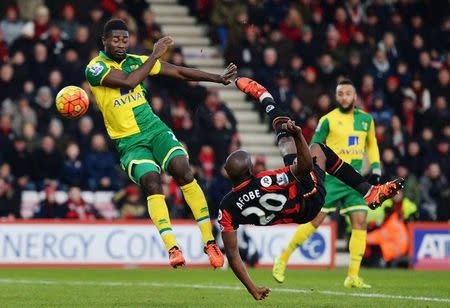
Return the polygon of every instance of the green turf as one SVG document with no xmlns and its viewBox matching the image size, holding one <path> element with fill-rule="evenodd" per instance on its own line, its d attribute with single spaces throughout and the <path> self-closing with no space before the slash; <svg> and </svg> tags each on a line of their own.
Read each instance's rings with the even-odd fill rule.
<svg viewBox="0 0 450 308">
<path fill-rule="evenodd" d="M 251 275 L 260 284 L 273 288 L 269 298 L 262 302 L 257 302 L 243 289 L 234 289 L 241 286 L 230 270 L 186 269 L 181 270 L 159 269 L 24 269 L 0 269 L 0 307 L 7 307 L 143 307 L 246 307 L 254 305 L 268 307 L 450 307 L 450 272 L 418 272 L 403 270 L 363 270 L 363 277 L 374 286 L 372 290 L 347 290 L 341 286 L 346 272 L 342 269 L 332 270 L 289 270 L 285 284 L 279 285 L 273 280 L 269 270 L 252 270 Z M 408 299 L 404 298 L 356 297 L 358 293 L 385 295 L 408 296 L 415 297 Z M 419 300 L 420 297 L 448 299 L 446 302 L 438 302 Z"/>
</svg>

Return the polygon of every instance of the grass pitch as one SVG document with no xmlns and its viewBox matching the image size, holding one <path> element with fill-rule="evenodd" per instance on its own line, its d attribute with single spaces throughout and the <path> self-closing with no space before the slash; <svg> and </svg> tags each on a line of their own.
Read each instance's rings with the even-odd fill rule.
<svg viewBox="0 0 450 308">
<path fill-rule="evenodd" d="M 366 281 L 374 287 L 369 290 L 347 290 L 342 285 L 346 273 L 345 269 L 327 270 L 288 270 L 285 284 L 278 284 L 273 280 L 270 270 L 260 269 L 251 271 L 251 275 L 258 284 L 272 287 L 272 292 L 267 300 L 256 302 L 239 283 L 230 270 L 194 269 L 185 268 L 181 270 L 161 269 L 40 269 L 23 268 L 19 269 L 0 269 L 0 307 L 195 307 L 249 307 L 253 306 L 272 307 L 450 307 L 450 272 L 418 272 L 403 270 L 363 270 L 362 274 Z"/>
</svg>

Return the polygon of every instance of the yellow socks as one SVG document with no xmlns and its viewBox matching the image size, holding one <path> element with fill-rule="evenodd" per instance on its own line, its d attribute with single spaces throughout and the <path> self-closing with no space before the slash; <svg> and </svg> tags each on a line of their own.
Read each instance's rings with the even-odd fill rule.
<svg viewBox="0 0 450 308">
<path fill-rule="evenodd" d="M 211 220 L 210 222 L 209 212 L 206 199 L 202 190 L 195 179 L 190 183 L 180 187 L 186 201 L 192 212 L 194 217 L 199 225 L 202 236 L 203 241 L 205 245 L 210 241 L 214 240 L 212 233 Z"/>
<path fill-rule="evenodd" d="M 308 223 L 300 225 L 297 229 L 290 242 L 283 252 L 280 257 L 281 260 L 287 263 L 292 253 L 302 244 L 314 233 L 316 229 L 312 224 L 313 223 L 309 222 Z"/>
<path fill-rule="evenodd" d="M 353 229 L 351 235 L 349 243 L 350 261 L 348 271 L 348 276 L 353 278 L 358 276 L 361 262 L 363 256 L 365 251 L 366 244 L 366 240 L 367 230 L 361 230 Z"/>
<path fill-rule="evenodd" d="M 168 251 L 174 246 L 178 246 L 171 226 L 167 205 L 165 201 L 165 196 L 160 194 L 155 194 L 147 197 L 147 201 L 149 214 L 154 224 L 157 228 Z"/>
</svg>

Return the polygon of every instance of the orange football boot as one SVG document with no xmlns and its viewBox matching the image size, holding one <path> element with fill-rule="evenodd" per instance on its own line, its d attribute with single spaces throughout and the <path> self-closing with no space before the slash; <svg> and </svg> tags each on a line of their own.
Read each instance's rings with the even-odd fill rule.
<svg viewBox="0 0 450 308">
<path fill-rule="evenodd" d="M 185 265 L 185 260 L 181 250 L 176 246 L 175 246 L 169 250 L 169 259 L 170 265 L 174 268 L 176 268 L 181 267 Z"/>
<path fill-rule="evenodd" d="M 238 89 L 245 93 L 250 95 L 259 100 L 262 94 L 268 92 L 267 89 L 255 81 L 249 78 L 245 77 L 238 77 L 235 81 L 235 83 Z"/>
<path fill-rule="evenodd" d="M 394 196 L 400 190 L 404 187 L 404 178 L 398 178 L 394 180 L 384 184 L 372 186 L 372 187 L 369 191 L 364 198 L 369 208 L 374 209 L 378 208 L 384 201 Z"/>
<path fill-rule="evenodd" d="M 224 258 L 222 253 L 221 251 L 215 242 L 210 242 L 204 247 L 204 251 L 208 256 L 210 260 L 210 264 L 215 268 L 219 268 L 223 266 L 224 262 Z"/>
</svg>

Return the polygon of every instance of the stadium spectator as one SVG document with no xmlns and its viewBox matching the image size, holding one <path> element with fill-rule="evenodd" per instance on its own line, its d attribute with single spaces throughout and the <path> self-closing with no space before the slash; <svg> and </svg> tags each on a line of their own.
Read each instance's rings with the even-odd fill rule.
<svg viewBox="0 0 450 308">
<path fill-rule="evenodd" d="M 446 221 L 449 217 L 449 201 L 450 191 L 447 178 L 441 171 L 439 164 L 435 163 L 430 163 L 427 168 L 424 175 L 421 177 L 420 182 L 423 201 L 420 208 L 420 216 L 422 220 L 433 220 Z"/>
<path fill-rule="evenodd" d="M 10 220 L 16 218 L 21 218 L 20 211 L 20 198 L 17 197 L 11 184 L 7 182 L 8 181 L 0 176 L 0 221 L 4 219 Z"/>
<path fill-rule="evenodd" d="M 399 57 L 400 56 L 398 47 L 396 45 L 396 37 L 390 32 L 386 32 L 383 37 L 383 39 L 379 42 L 378 43 L 377 48 L 386 54 L 388 60 L 390 64 L 390 65 L 395 66 Z"/>
<path fill-rule="evenodd" d="M 317 55 L 320 54 L 320 47 L 314 33 L 313 33 L 312 29 L 309 25 L 305 25 L 302 29 L 302 34 L 301 39 L 296 45 L 296 50 L 297 54 L 301 57 L 305 65 L 310 66 L 315 65 Z"/>
<path fill-rule="evenodd" d="M 364 73 L 364 68 L 360 53 L 358 51 L 354 50 L 349 53 L 349 54 L 347 62 L 345 65 L 348 69 L 346 73 L 350 79 L 355 81 L 355 87 L 360 88 Z"/>
<path fill-rule="evenodd" d="M 55 142 L 53 138 L 49 135 L 45 135 L 41 141 L 40 148 L 36 150 L 33 154 L 34 172 L 34 178 L 38 188 L 42 188 L 46 183 L 50 182 L 59 183 L 62 173 L 63 160 L 62 156 L 55 146 Z"/>
<path fill-rule="evenodd" d="M 439 70 L 439 71 L 437 79 L 437 83 L 434 84 L 431 88 L 431 93 L 433 98 L 436 99 L 436 98 L 441 96 L 445 98 L 447 102 L 450 102 L 450 68 L 443 68 Z"/>
<path fill-rule="evenodd" d="M 396 152 L 400 154 L 401 157 L 404 157 L 406 150 L 406 132 L 403 127 L 399 117 L 395 115 L 391 119 L 389 128 L 386 131 L 386 133 L 379 137 L 383 138 L 378 142 L 384 145 L 391 146 L 395 149 Z M 378 126 L 381 127 L 383 126 Z"/>
<path fill-rule="evenodd" d="M 81 157 L 85 156 L 89 150 L 91 146 L 91 141 L 93 133 L 94 125 L 92 118 L 88 116 L 83 116 L 78 123 L 78 128 L 75 134 L 75 139 L 80 148 Z"/>
<path fill-rule="evenodd" d="M 12 128 L 12 120 L 10 115 L 8 114 L 4 114 L 0 116 L 0 148 L 4 154 L 5 155 L 9 154 L 9 151 L 12 147 L 13 140 L 14 140 L 16 136 L 15 135 Z"/>
<path fill-rule="evenodd" d="M 113 201 L 116 206 L 120 212 L 120 217 L 124 219 L 141 219 L 148 218 L 148 214 L 147 209 L 143 204 L 141 197 L 139 188 L 135 185 L 128 185 L 123 189 L 119 190 L 113 197 Z"/>
<path fill-rule="evenodd" d="M 37 210 L 34 214 L 32 218 L 66 218 L 68 210 L 66 204 L 61 204 L 57 202 L 56 197 L 56 186 L 51 184 L 45 186 L 44 192 L 45 194 L 44 200 L 41 201 Z"/>
<path fill-rule="evenodd" d="M 276 81 L 274 89 L 272 90 L 272 94 L 274 98 L 285 111 L 289 108 L 289 103 L 292 99 L 292 97 L 294 94 L 289 78 L 285 71 L 279 71 L 276 77 Z"/>
<path fill-rule="evenodd" d="M 33 163 L 31 154 L 26 150 L 26 144 L 24 139 L 18 136 L 14 141 L 14 145 L 12 150 L 10 152 L 9 156 L 6 157 L 6 161 L 10 164 L 11 168 L 12 174 L 16 180 L 16 183 L 20 190 L 34 188 L 31 181 L 30 170 L 33 170 Z"/>
<path fill-rule="evenodd" d="M 0 28 L 4 36 L 4 40 L 9 47 L 21 34 L 24 24 L 23 20 L 19 16 L 17 7 L 13 6 L 9 6 L 6 10 L 5 16 L 0 22 Z"/>
<path fill-rule="evenodd" d="M 376 124 L 379 125 L 386 127 L 388 126 L 393 115 L 392 109 L 385 105 L 384 101 L 382 97 L 375 97 L 371 109 L 370 113 L 372 116 Z"/>
<path fill-rule="evenodd" d="M 44 33 L 49 29 L 50 23 L 50 14 L 49 10 L 46 6 L 42 5 L 38 7 L 37 8 L 34 14 L 33 27 L 34 25 L 34 34 L 33 38 L 34 40 L 38 40 L 41 36 Z"/>
<path fill-rule="evenodd" d="M 62 174 L 62 184 L 69 186 L 79 186 L 85 189 L 85 174 L 86 172 L 84 168 L 84 164 L 80 157 L 80 150 L 78 144 L 74 142 L 69 142 L 66 147 L 65 154 L 64 164 Z"/>
<path fill-rule="evenodd" d="M 62 17 L 58 22 L 58 24 L 60 28 L 67 36 L 68 40 L 73 40 L 78 27 L 79 27 L 79 24 L 76 19 L 76 12 L 75 8 L 72 4 L 66 3 L 68 4 L 65 4 L 62 10 L 61 17 Z"/>
<path fill-rule="evenodd" d="M 336 81 L 338 76 L 340 73 L 337 68 L 335 62 L 330 54 L 325 53 L 320 56 L 318 63 L 318 79 L 323 85 L 325 91 L 331 93 Z"/>
<path fill-rule="evenodd" d="M 381 50 L 377 50 L 372 60 L 372 62 L 368 69 L 367 73 L 371 75 L 374 79 L 375 90 L 382 90 L 386 82 L 387 77 L 391 74 L 391 65 L 388 60 L 385 52 Z"/>
<path fill-rule="evenodd" d="M 376 219 L 382 222 L 380 226 L 368 232 L 367 237 L 367 249 L 372 253 L 369 257 L 372 262 L 376 262 L 382 266 L 396 267 L 401 264 L 404 268 L 408 266 L 408 262 L 406 257 L 408 252 L 409 236 L 407 228 L 404 222 L 412 220 L 417 210 L 417 205 L 403 195 L 402 191 L 391 199 L 384 202 L 382 206 L 368 215 L 368 222 L 369 224 Z M 377 255 L 375 247 L 381 250 L 381 256 Z M 382 257 L 383 262 L 375 259 Z"/>
<path fill-rule="evenodd" d="M 91 39 L 90 30 L 86 25 L 81 25 L 76 28 L 76 31 L 74 41 L 74 45 L 79 54 L 80 62 L 84 63 L 88 62 L 90 53 L 95 47 L 92 43 Z M 136 51 L 134 49 L 133 53 Z"/>
<path fill-rule="evenodd" d="M 304 78 L 302 81 L 298 82 L 295 88 L 295 94 L 304 104 L 307 108 L 311 110 L 315 108 L 315 104 L 320 94 L 324 92 L 324 88 L 321 83 L 318 79 L 317 74 L 317 70 L 313 67 L 309 66 L 304 69 Z"/>
<path fill-rule="evenodd" d="M 215 154 L 214 157 L 214 164 L 218 167 L 223 165 L 229 153 L 229 149 L 233 134 L 232 130 L 231 125 L 228 121 L 226 115 L 223 111 L 217 111 L 213 116 L 213 128 L 208 132 L 207 143 L 210 144 Z"/>
<path fill-rule="evenodd" d="M 11 56 L 10 63 L 12 64 L 14 71 L 14 76 L 15 86 L 19 88 L 24 84 L 29 75 L 29 68 L 26 62 L 25 54 L 22 51 L 18 50 Z"/>
<path fill-rule="evenodd" d="M 421 199 L 419 181 L 417 177 L 413 174 L 410 173 L 409 169 L 405 166 L 401 164 L 397 166 L 396 172 L 396 176 L 404 178 L 405 180 L 403 192 L 403 195 L 414 203 L 414 204 L 419 205 L 421 204 Z"/>
<path fill-rule="evenodd" d="M 27 151 L 30 153 L 34 152 L 39 146 L 40 137 L 38 133 L 36 131 L 36 127 L 31 123 L 25 123 L 23 126 L 22 131 L 22 135 L 25 141 Z"/>
<path fill-rule="evenodd" d="M 412 173 L 416 176 L 419 177 L 421 176 L 423 171 L 424 171 L 424 162 L 420 147 L 418 142 L 414 140 L 413 140 L 411 141 L 410 141 L 407 147 L 407 151 L 404 157 L 403 158 L 403 163 L 407 166 L 411 173 Z"/>
<path fill-rule="evenodd" d="M 85 201 L 82 197 L 80 188 L 76 186 L 71 186 L 68 191 L 68 199 L 65 204 L 65 206 L 67 209 L 66 218 L 73 219 L 87 220 L 86 219 L 92 220 L 97 218 L 101 218 L 99 212 L 95 209 L 93 205 Z"/>
<path fill-rule="evenodd" d="M 0 94 L 0 102 L 3 102 L 3 106 L 5 104 L 4 100 L 9 100 L 9 104 L 11 104 L 13 99 L 17 98 L 19 94 L 19 88 L 16 86 L 14 78 L 14 70 L 12 65 L 5 63 L 0 68 L 0 86 L 2 90 Z"/>
<path fill-rule="evenodd" d="M 293 96 L 290 102 L 290 112 L 291 118 L 295 123 L 303 128 L 305 126 L 307 119 L 311 116 L 312 112 L 308 107 L 303 105 L 303 103 L 297 96 Z"/>
<path fill-rule="evenodd" d="M 39 38 L 40 42 L 44 43 L 46 45 L 50 58 L 55 59 L 60 62 L 63 57 L 63 52 L 65 47 L 68 43 L 68 37 L 67 33 L 63 32 L 61 28 L 55 23 L 51 23 L 47 31 L 42 34 Z"/>
<path fill-rule="evenodd" d="M 280 30 L 283 35 L 292 42 L 296 42 L 300 41 L 301 37 L 301 30 L 303 25 L 303 21 L 302 17 L 299 12 L 295 7 L 290 7 L 285 17 L 280 25 Z"/>
<path fill-rule="evenodd" d="M 85 161 L 85 168 L 87 176 L 87 181 L 89 189 L 94 191 L 99 190 L 113 190 L 117 188 L 116 181 L 115 160 L 113 154 L 108 149 L 104 135 L 100 134 L 94 134 L 92 138 L 90 151 L 86 154 Z"/>
<path fill-rule="evenodd" d="M 196 118 L 195 122 L 198 126 L 198 132 L 200 135 L 204 135 L 199 132 L 207 132 L 213 129 L 214 125 L 213 120 L 213 116 L 216 112 L 221 111 L 226 115 L 226 120 L 230 123 L 232 132 L 236 132 L 236 128 L 237 122 L 233 114 L 227 106 L 220 100 L 217 90 L 210 89 L 207 95 L 203 105 L 200 106 L 195 116 Z"/>
</svg>

